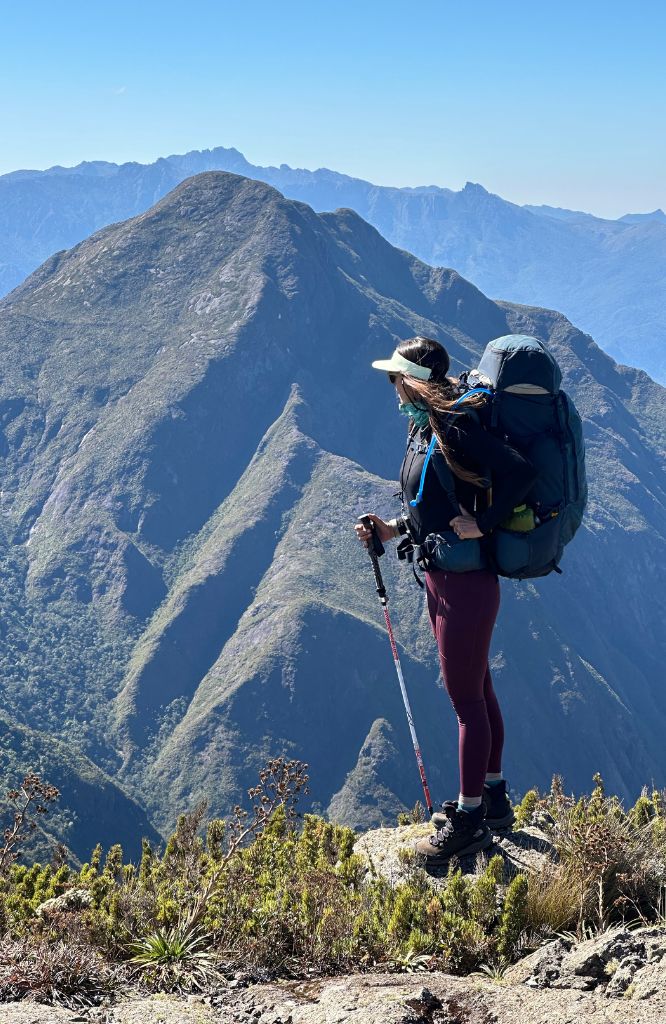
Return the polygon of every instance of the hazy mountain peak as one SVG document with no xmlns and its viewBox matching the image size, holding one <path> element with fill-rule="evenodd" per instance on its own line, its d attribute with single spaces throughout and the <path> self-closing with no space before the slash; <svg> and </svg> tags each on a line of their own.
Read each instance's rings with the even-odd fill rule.
<svg viewBox="0 0 666 1024">
<path fill-rule="evenodd" d="M 642 223 L 650 221 L 653 221 L 657 223 L 666 223 L 666 213 L 660 208 L 659 208 L 651 212 L 645 213 L 637 213 L 627 214 L 619 218 L 619 222 L 630 223 Z"/>
<path fill-rule="evenodd" d="M 467 194 L 490 195 L 491 193 L 486 190 L 481 184 L 469 181 L 467 181 L 462 191 L 462 192 Z"/>
</svg>

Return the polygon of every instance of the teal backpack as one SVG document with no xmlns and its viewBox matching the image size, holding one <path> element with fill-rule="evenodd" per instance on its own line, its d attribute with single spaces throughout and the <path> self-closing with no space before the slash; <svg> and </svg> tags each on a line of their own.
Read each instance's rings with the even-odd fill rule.
<svg viewBox="0 0 666 1024">
<path fill-rule="evenodd" d="M 581 523 L 588 495 L 585 467 L 585 450 L 581 420 L 572 400 L 561 388 L 561 371 L 551 352 L 536 338 L 524 335 L 507 335 L 489 342 L 477 369 L 464 373 L 460 379 L 462 396 L 477 388 L 485 390 L 490 394 L 480 417 L 483 426 L 518 450 L 538 469 L 538 475 L 531 489 L 523 500 L 534 513 L 534 529 L 520 531 L 498 526 L 490 534 L 486 552 L 498 575 L 516 579 L 535 578 L 562 571 L 559 566 L 565 546 L 570 542 Z"/>
</svg>

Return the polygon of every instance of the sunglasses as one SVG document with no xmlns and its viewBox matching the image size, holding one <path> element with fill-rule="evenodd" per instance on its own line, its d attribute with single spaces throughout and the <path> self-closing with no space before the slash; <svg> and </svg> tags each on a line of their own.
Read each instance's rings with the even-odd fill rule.
<svg viewBox="0 0 666 1024">
<path fill-rule="evenodd" d="M 395 384 L 396 380 L 401 376 L 400 374 L 392 373 L 388 373 L 388 377 L 389 381 L 391 384 Z"/>
</svg>

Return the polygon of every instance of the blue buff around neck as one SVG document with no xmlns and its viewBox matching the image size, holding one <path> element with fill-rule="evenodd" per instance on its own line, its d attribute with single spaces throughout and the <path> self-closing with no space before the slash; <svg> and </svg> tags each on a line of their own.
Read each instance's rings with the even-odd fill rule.
<svg viewBox="0 0 666 1024">
<path fill-rule="evenodd" d="M 427 408 L 421 407 L 411 403 L 405 403 L 401 402 L 399 405 L 399 410 L 403 415 L 408 415 L 419 428 L 425 427 L 429 422 L 429 413 Z"/>
</svg>

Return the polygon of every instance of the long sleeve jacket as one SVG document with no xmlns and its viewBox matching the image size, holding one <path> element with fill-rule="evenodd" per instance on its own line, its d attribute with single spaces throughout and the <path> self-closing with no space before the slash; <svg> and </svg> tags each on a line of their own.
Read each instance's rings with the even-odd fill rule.
<svg viewBox="0 0 666 1024">
<path fill-rule="evenodd" d="M 482 476 L 492 487 L 490 502 L 488 488 L 474 485 L 459 478 L 450 470 L 438 445 L 434 449 L 426 471 L 421 501 L 414 507 L 408 503 L 417 496 L 424 461 L 431 436 L 430 426 L 411 430 L 400 474 L 402 512 L 414 541 L 420 545 L 429 533 L 440 533 L 451 529 L 450 520 L 460 513 L 460 504 L 473 515 L 481 532 L 486 535 L 510 515 L 514 507 L 521 503 L 533 484 L 537 473 L 532 464 L 513 447 L 485 430 L 474 417 L 461 414 L 447 431 L 447 441 L 454 460 L 466 469 L 470 469 Z"/>
</svg>

